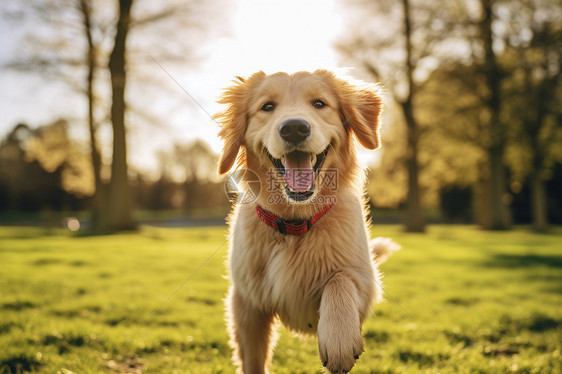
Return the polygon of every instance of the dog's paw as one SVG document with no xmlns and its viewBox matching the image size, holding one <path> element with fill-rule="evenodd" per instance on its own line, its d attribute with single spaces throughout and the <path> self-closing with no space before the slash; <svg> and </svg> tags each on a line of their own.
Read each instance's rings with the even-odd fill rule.
<svg viewBox="0 0 562 374">
<path fill-rule="evenodd" d="M 320 358 L 323 365 L 331 374 L 337 374 L 348 373 L 353 367 L 356 361 L 363 352 L 363 339 L 360 331 L 346 331 L 342 329 L 327 330 L 318 331 L 318 341 Z"/>
</svg>

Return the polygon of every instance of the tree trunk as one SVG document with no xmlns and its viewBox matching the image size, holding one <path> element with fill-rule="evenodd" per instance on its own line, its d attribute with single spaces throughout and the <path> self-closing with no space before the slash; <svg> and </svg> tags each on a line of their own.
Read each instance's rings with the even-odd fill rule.
<svg viewBox="0 0 562 374">
<path fill-rule="evenodd" d="M 417 145 L 419 136 L 417 123 L 415 119 L 412 105 L 415 92 L 414 88 L 412 58 L 411 31 L 409 0 L 403 0 L 404 24 L 404 33 L 406 41 L 406 72 L 408 84 L 408 94 L 402 105 L 403 112 L 407 127 L 407 133 L 408 147 L 407 151 L 408 189 L 406 208 L 406 214 L 404 223 L 406 232 L 425 232 L 425 224 L 420 202 L 419 178 L 418 177 L 419 171 Z"/>
<path fill-rule="evenodd" d="M 484 75 L 489 91 L 486 101 L 487 106 L 490 111 L 489 136 L 488 156 L 489 160 L 490 176 L 490 220 L 489 225 L 484 229 L 499 230 L 505 230 L 510 228 L 510 215 L 508 206 L 506 201 L 506 173 L 504 163 L 503 165 L 504 139 L 505 133 L 501 125 L 499 114 L 501 107 L 501 93 L 500 89 L 502 77 L 496 59 L 493 49 L 493 38 L 492 27 L 493 13 L 492 4 L 493 0 L 481 0 L 484 13 L 484 18 L 481 23 L 481 33 L 485 55 L 484 67 Z"/>
<path fill-rule="evenodd" d="M 490 188 L 490 183 L 489 179 L 480 174 L 479 178 L 473 187 L 473 201 L 475 214 L 474 217 L 476 223 L 481 227 L 490 227 L 490 209 L 489 209 L 491 193 L 489 192 Z M 482 168 L 486 166 L 479 165 Z"/>
<path fill-rule="evenodd" d="M 525 134 L 530 139 L 532 152 L 532 160 L 533 170 L 530 174 L 531 186 L 531 206 L 532 226 L 534 231 L 539 232 L 544 232 L 548 230 L 548 209 L 547 202 L 548 198 L 543 173 L 546 163 L 545 148 L 545 141 L 541 139 L 541 131 L 544 127 L 545 114 L 549 111 L 548 104 L 548 100 L 542 99 L 551 96 L 547 88 L 550 84 L 542 82 L 536 89 L 533 83 L 532 68 L 526 69 L 525 79 L 526 93 L 531 96 L 530 105 L 534 110 L 526 110 L 527 119 L 524 123 Z"/>
<path fill-rule="evenodd" d="M 419 181 L 419 173 L 417 143 L 418 143 L 417 126 L 411 107 L 411 102 L 408 101 L 402 104 L 403 112 L 407 126 L 407 147 L 406 160 L 408 175 L 408 189 L 406 205 L 406 214 L 404 218 L 405 231 L 410 232 L 425 232 L 425 223 L 421 207 Z"/>
<path fill-rule="evenodd" d="M 510 223 L 511 219 L 508 207 L 509 202 L 508 195 L 506 191 L 506 169 L 503 163 L 503 147 L 494 147 L 489 150 L 490 184 L 490 201 L 489 208 L 490 212 L 488 226 L 483 228 L 490 230 L 506 230 L 510 228 Z"/>
<path fill-rule="evenodd" d="M 539 232 L 544 232 L 548 230 L 548 206 L 547 204 L 548 196 L 542 171 L 544 170 L 545 160 L 544 150 L 541 146 L 540 133 L 540 127 L 544 119 L 541 112 L 537 116 L 535 125 L 527 123 L 527 131 L 531 139 L 533 152 L 533 172 L 531 172 L 531 209 L 533 224 L 533 230 Z M 543 104 L 538 104 L 537 107 L 541 106 Z"/>
<path fill-rule="evenodd" d="M 94 115 L 95 102 L 93 88 L 96 66 L 96 49 L 93 41 L 91 19 L 90 4 L 89 0 L 80 0 L 80 8 L 83 18 L 83 23 L 87 41 L 87 64 L 88 68 L 87 77 L 87 91 L 86 91 L 88 103 L 88 120 L 90 140 L 90 152 L 94 177 L 94 192 L 92 206 L 92 217 L 93 227 L 97 227 L 97 221 L 102 213 L 104 198 L 104 193 L 101 178 L 101 158 L 99 150 L 96 140 L 96 129 Z"/>
<path fill-rule="evenodd" d="M 111 111 L 111 115 L 113 127 L 113 155 L 111 173 L 111 180 L 108 187 L 108 204 L 104 212 L 104 216 L 100 223 L 101 228 L 110 230 L 131 229 L 136 226 L 132 219 L 132 203 L 128 175 L 126 142 L 125 119 L 126 104 L 125 99 L 126 67 L 125 53 L 126 49 L 126 40 L 130 23 L 130 11 L 133 0 L 120 0 L 120 10 L 114 47 L 110 57 L 109 64 L 113 97 Z"/>
<path fill-rule="evenodd" d="M 532 208 L 533 230 L 540 232 L 544 232 L 548 230 L 548 219 L 547 196 L 544 180 L 541 177 L 539 172 L 532 173 L 531 188 Z"/>
</svg>

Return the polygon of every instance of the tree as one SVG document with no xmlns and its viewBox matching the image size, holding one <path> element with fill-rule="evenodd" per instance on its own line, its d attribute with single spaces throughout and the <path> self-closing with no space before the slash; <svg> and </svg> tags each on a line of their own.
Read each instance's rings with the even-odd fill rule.
<svg viewBox="0 0 562 374">
<path fill-rule="evenodd" d="M 459 106 L 456 102 L 451 104 L 462 114 L 468 109 L 477 113 L 477 118 L 469 128 L 478 135 L 478 142 L 486 154 L 486 163 L 480 168 L 479 199 L 482 207 L 479 221 L 483 228 L 500 230 L 509 229 L 511 221 L 510 204 L 512 196 L 508 190 L 508 178 L 520 185 L 525 175 L 531 175 L 534 205 L 535 226 L 544 228 L 546 216 L 544 182 L 552 157 L 544 157 L 543 152 L 550 153 L 556 137 L 552 130 L 556 127 L 556 83 L 559 79 L 559 68 L 552 70 L 552 66 L 559 66 L 560 56 L 556 32 L 546 37 L 542 31 L 557 20 L 562 13 L 560 5 L 553 1 L 522 0 L 515 2 L 496 0 L 480 0 L 478 12 L 464 11 L 465 39 L 470 47 L 471 55 L 464 67 L 459 69 L 463 74 L 451 73 L 450 78 L 464 87 L 469 96 L 478 98 L 472 108 Z M 537 73 L 546 79 L 538 79 L 544 83 L 541 90 L 535 77 Z M 540 140 L 547 133 L 551 134 L 547 143 Z M 532 165 L 523 171 L 524 164 Z M 468 2 L 463 5 L 468 9 Z"/>
<path fill-rule="evenodd" d="M 6 12 L 20 19 L 32 13 L 37 21 L 37 26 L 47 32 L 28 35 L 31 47 L 27 46 L 23 55 L 15 60 L 9 67 L 38 72 L 42 75 L 57 79 L 63 79 L 86 94 L 89 103 L 88 120 L 90 135 L 92 164 L 94 165 L 97 194 L 94 215 L 100 228 L 111 229 L 128 228 L 134 226 L 130 213 L 131 207 L 128 183 L 125 111 L 129 109 L 136 114 L 143 113 L 138 118 L 149 118 L 154 122 L 160 121 L 158 116 L 146 114 L 146 107 L 141 110 L 133 104 L 140 99 L 138 95 L 132 101 L 124 88 L 132 83 L 129 77 L 148 77 L 142 71 L 148 61 L 154 70 L 154 62 L 148 55 L 155 56 L 162 62 L 170 61 L 195 62 L 199 56 L 194 51 L 195 38 L 170 38 L 169 35 L 179 35 L 178 30 L 189 29 L 192 36 L 202 36 L 200 31 L 217 18 L 212 16 L 211 6 L 216 3 L 199 1 L 186 3 L 182 1 L 170 0 L 161 2 L 135 1 L 137 11 L 131 14 L 132 0 L 119 1 L 119 16 L 114 15 L 109 0 L 94 3 L 89 0 L 62 0 L 56 3 L 45 1 L 30 1 L 9 3 L 14 10 Z M 111 169 L 112 173 L 107 190 L 107 201 L 103 201 L 101 173 L 102 162 L 95 134 L 95 114 L 105 119 L 104 106 L 109 103 L 114 140 Z M 99 94 L 109 91 L 101 87 L 96 76 L 108 72 L 111 80 L 111 100 L 100 100 Z M 83 35 L 85 48 L 77 48 L 74 42 L 76 33 Z M 85 72 L 85 80 L 76 79 Z M 127 43 L 129 32 L 134 37 Z M 114 41 L 108 40 L 113 33 Z M 166 82 L 171 87 L 174 82 Z"/>
<path fill-rule="evenodd" d="M 544 183 L 558 154 L 560 81 L 560 28 L 557 21 L 562 15 L 561 6 L 553 1 L 524 0 L 513 2 L 498 0 L 481 0 L 476 3 L 460 0 L 439 7 L 419 4 L 410 0 L 402 3 L 402 14 L 409 14 L 404 9 L 413 8 L 409 18 L 410 28 L 408 33 L 408 17 L 403 17 L 404 23 L 400 30 L 391 27 L 397 21 L 398 6 L 379 1 L 380 11 L 387 19 L 377 18 L 365 9 L 370 3 L 359 2 L 373 23 L 380 27 L 341 45 L 340 49 L 356 63 L 388 86 L 402 110 L 406 125 L 405 137 L 409 144 L 403 152 L 384 150 L 383 159 L 412 161 L 412 144 L 417 145 L 419 185 L 426 196 L 441 187 L 472 184 L 477 205 L 477 221 L 486 229 L 509 229 L 511 222 L 510 204 L 513 196 L 508 189 L 508 177 L 514 187 L 528 175 L 532 182 L 535 228 L 545 227 L 546 199 Z M 396 61 L 396 56 L 402 56 L 406 62 L 402 64 L 393 63 L 401 69 L 384 68 L 385 61 Z M 391 172 L 383 165 L 381 170 L 399 181 L 404 179 L 398 167 Z M 410 167 L 407 176 L 409 191 L 414 169 Z M 405 37 L 399 42 L 394 36 L 399 33 Z M 401 146 L 395 135 L 393 146 Z M 464 151 L 459 156 L 455 156 L 455 149 Z M 458 170 L 444 165 L 453 164 Z"/>
<path fill-rule="evenodd" d="M 418 112 L 418 118 L 423 128 L 430 120 L 434 125 L 429 134 L 438 147 L 423 139 L 421 149 L 431 149 L 436 160 L 445 160 L 455 168 L 448 168 L 449 180 L 432 177 L 444 186 L 465 186 L 473 184 L 477 206 L 477 221 L 486 229 L 504 229 L 509 227 L 508 204 L 511 196 L 506 187 L 509 178 L 513 193 L 517 193 L 523 184 L 529 183 L 532 190 L 535 227 L 543 231 L 547 217 L 545 182 L 550 176 L 554 162 L 560 160 L 561 138 L 559 119 L 561 46 L 560 41 L 560 27 L 554 26 L 562 10 L 560 6 L 551 1 L 539 2 L 532 1 L 504 2 L 497 1 L 472 13 L 467 10 L 459 21 L 465 31 L 462 37 L 470 48 L 469 58 L 448 61 L 435 70 L 418 94 L 418 105 L 423 109 Z M 432 164 L 424 166 L 423 180 L 430 169 Z M 458 156 L 446 150 L 453 144 Z"/>
<path fill-rule="evenodd" d="M 453 19 L 450 13 L 455 10 L 442 6 L 414 3 L 409 0 L 399 2 L 381 1 L 376 3 L 359 1 L 363 13 L 368 15 L 367 19 L 359 21 L 355 18 L 353 22 L 363 25 L 377 25 L 376 29 L 366 27 L 355 31 L 349 37 L 338 44 L 338 49 L 374 80 L 382 81 L 400 107 L 403 119 L 406 125 L 406 148 L 403 153 L 403 159 L 406 165 L 407 175 L 407 187 L 406 210 L 404 221 L 406 231 L 424 232 L 425 224 L 421 207 L 420 172 L 423 167 L 419 161 L 419 144 L 426 130 L 420 127 L 416 104 L 418 91 L 422 88 L 439 56 L 436 52 L 439 44 L 445 40 L 452 29 Z M 401 35 L 400 41 L 396 40 L 396 35 Z M 361 17 L 356 14 L 352 18 Z M 385 26 L 383 31 L 381 24 Z"/>
<path fill-rule="evenodd" d="M 38 29 L 44 31 L 24 35 L 23 42 L 26 48 L 6 66 L 27 73 L 37 73 L 50 80 L 62 81 L 79 93 L 84 94 L 87 100 L 87 117 L 93 178 L 92 218 L 94 226 L 105 204 L 101 170 L 102 166 L 100 150 L 97 139 L 98 122 L 96 118 L 96 111 L 100 112 L 100 100 L 96 100 L 96 78 L 99 74 L 100 62 L 103 58 L 103 44 L 109 27 L 108 22 L 95 19 L 91 0 L 63 0 L 58 2 L 38 1 L 27 1 L 15 3 L 3 13 L 11 19 L 22 20 L 26 19 Z M 84 39 L 76 43 L 75 35 L 82 35 Z M 84 74 L 85 79 L 76 79 Z"/>
<path fill-rule="evenodd" d="M 486 82 L 476 73 L 474 65 L 460 62 L 448 62 L 433 72 L 427 82 L 419 93 L 420 121 L 423 125 L 432 124 L 431 130 L 421 146 L 423 159 L 428 161 L 421 181 L 432 180 L 434 185 L 430 191 L 440 193 L 444 190 L 449 190 L 454 187 L 463 188 L 472 188 L 473 208 L 475 221 L 481 224 L 487 221 L 489 200 L 487 185 L 489 180 L 487 142 L 489 112 L 484 105 L 480 92 L 486 92 Z"/>
<path fill-rule="evenodd" d="M 484 98 L 484 103 L 489 111 L 489 129 L 487 149 L 490 175 L 489 184 L 489 220 L 483 228 L 494 230 L 504 230 L 509 229 L 511 220 L 508 205 L 506 198 L 507 194 L 506 187 L 507 182 L 506 173 L 506 167 L 503 161 L 506 138 L 506 130 L 505 125 L 500 118 L 500 111 L 502 107 L 502 95 L 500 90 L 504 74 L 498 63 L 496 53 L 494 49 L 494 37 L 492 26 L 495 16 L 493 10 L 494 0 L 481 0 L 480 3 L 482 8 L 483 16 L 478 24 L 479 28 L 479 36 L 484 54 L 484 57 L 480 64 L 479 69 L 484 78 L 488 91 Z"/>
<path fill-rule="evenodd" d="M 548 198 L 545 185 L 547 180 L 551 178 L 554 162 L 562 162 L 562 127 L 559 122 L 562 114 L 559 103 L 562 99 L 562 29 L 557 21 L 562 13 L 562 6 L 554 2 L 546 2 L 522 1 L 517 8 L 505 3 L 510 15 L 509 32 L 501 36 L 505 46 L 505 52 L 500 56 L 509 74 L 506 80 L 506 103 L 504 115 L 512 125 L 507 150 L 507 160 L 516 183 L 523 184 L 527 178 L 531 192 L 531 212 L 533 227 L 536 231 L 546 231 L 548 227 Z"/>
<path fill-rule="evenodd" d="M 416 88 L 413 77 L 414 64 L 411 38 L 412 36 L 412 25 L 410 17 L 410 4 L 409 0 L 402 0 L 406 59 L 405 58 L 406 79 L 408 87 L 406 96 L 403 100 L 399 102 L 402 108 L 407 127 L 407 141 L 408 147 L 406 159 L 408 174 L 408 195 L 406 205 L 406 209 L 405 226 L 407 231 L 414 232 L 423 232 L 425 225 L 421 208 L 420 200 L 419 179 L 418 145 L 419 137 L 419 127 L 415 117 L 413 103 L 416 92 Z"/>
<path fill-rule="evenodd" d="M 130 26 L 130 16 L 133 0 L 119 0 L 119 17 L 117 22 L 114 46 L 108 64 L 111 77 L 112 100 L 111 115 L 113 134 L 113 151 L 111 173 L 111 178 L 108 188 L 108 203 L 99 220 L 98 227 L 104 229 L 130 229 L 136 227 L 132 217 L 132 204 L 128 173 L 125 122 L 126 105 L 125 100 L 126 72 L 126 44 Z"/>
<path fill-rule="evenodd" d="M 94 181 L 94 189 L 92 215 L 93 226 L 97 226 L 97 222 L 105 205 L 105 193 L 101 177 L 101 168 L 102 166 L 101 157 L 96 137 L 97 124 L 94 115 L 94 111 L 96 106 L 95 100 L 94 81 L 98 64 L 96 60 L 99 54 L 98 47 L 93 37 L 94 27 L 92 23 L 91 8 L 91 0 L 80 0 L 79 7 L 82 17 L 83 31 L 87 41 L 86 56 L 87 71 L 86 80 L 86 93 L 88 104 L 88 124 L 90 143 L 90 155 L 93 169 Z"/>
<path fill-rule="evenodd" d="M 474 87 L 466 85 L 470 84 L 482 86 L 481 82 L 472 78 L 474 74 L 472 67 L 450 62 L 434 70 L 416 93 L 417 121 L 424 134 L 419 138 L 419 159 L 421 167 L 419 182 L 424 207 L 439 208 L 443 190 L 449 190 L 454 187 L 464 189 L 479 185 L 481 170 L 487 159 L 485 151 L 480 143 L 482 132 L 485 127 L 483 120 L 483 108 L 480 98 L 474 94 Z M 370 170 L 368 190 L 370 196 L 376 206 L 395 208 L 405 201 L 407 185 L 407 171 L 403 164 L 407 138 L 405 124 L 395 123 L 384 132 L 384 148 L 380 164 Z M 391 112 L 385 121 L 392 122 L 392 105 L 386 112 Z M 462 81 L 458 77 L 469 77 Z"/>
<path fill-rule="evenodd" d="M 91 194 L 90 173 L 87 155 L 81 151 L 79 145 L 70 138 L 67 130 L 70 124 L 64 120 L 58 120 L 52 123 L 33 129 L 24 124 L 17 124 L 0 144 L 0 210 L 11 210 L 38 211 L 44 209 L 56 210 L 69 209 L 76 209 L 80 206 L 78 198 Z"/>
</svg>

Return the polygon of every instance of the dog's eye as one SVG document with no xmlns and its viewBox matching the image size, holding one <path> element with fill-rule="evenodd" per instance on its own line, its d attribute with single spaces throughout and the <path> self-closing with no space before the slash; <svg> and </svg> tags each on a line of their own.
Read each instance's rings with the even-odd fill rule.
<svg viewBox="0 0 562 374">
<path fill-rule="evenodd" d="M 276 105 L 275 104 L 274 102 L 266 102 L 261 108 L 262 111 L 270 112 L 274 110 Z"/>
<path fill-rule="evenodd" d="M 314 107 L 320 109 L 326 106 L 327 105 L 324 101 L 320 100 L 315 100 L 312 104 Z"/>
</svg>

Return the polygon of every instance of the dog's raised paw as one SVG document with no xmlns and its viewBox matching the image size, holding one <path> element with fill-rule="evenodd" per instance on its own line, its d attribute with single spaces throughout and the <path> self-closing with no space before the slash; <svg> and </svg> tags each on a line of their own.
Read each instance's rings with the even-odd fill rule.
<svg viewBox="0 0 562 374">
<path fill-rule="evenodd" d="M 363 351 L 363 340 L 360 333 L 352 334 L 356 336 L 350 336 L 349 331 L 347 337 L 343 339 L 324 340 L 319 333 L 319 352 L 321 361 L 326 369 L 333 374 L 339 374 L 348 373 L 354 366 L 356 361 Z"/>
</svg>

